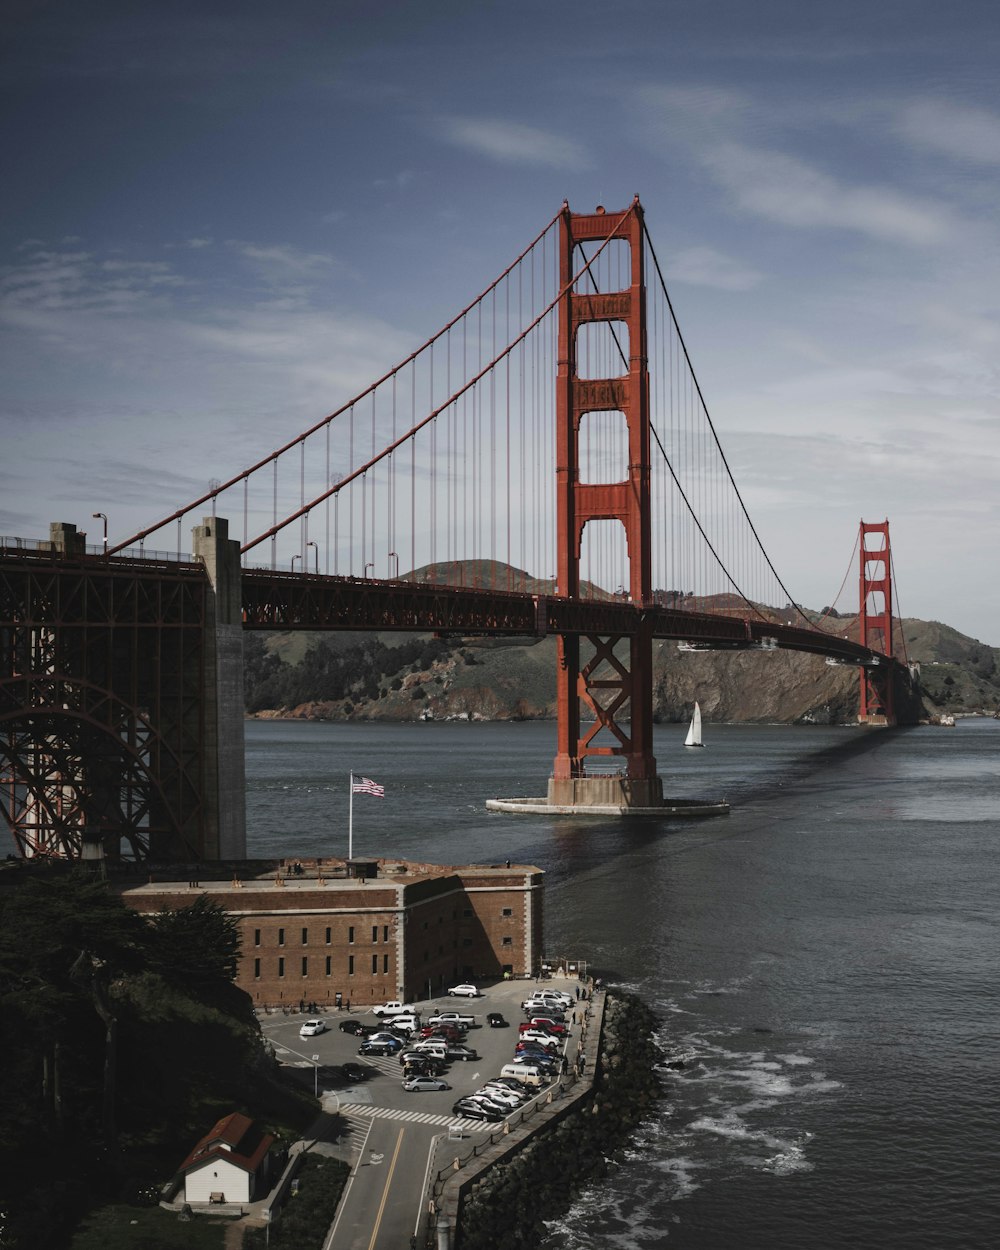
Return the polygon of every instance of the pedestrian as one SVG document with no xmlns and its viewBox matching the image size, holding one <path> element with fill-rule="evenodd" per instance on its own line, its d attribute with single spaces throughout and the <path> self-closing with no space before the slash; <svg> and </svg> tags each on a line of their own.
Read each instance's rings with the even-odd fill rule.
<svg viewBox="0 0 1000 1250">
<path fill-rule="evenodd" d="M 575 986 L 575 996 L 577 1001 L 581 1000 L 580 999 L 580 990 L 579 986 Z"/>
</svg>

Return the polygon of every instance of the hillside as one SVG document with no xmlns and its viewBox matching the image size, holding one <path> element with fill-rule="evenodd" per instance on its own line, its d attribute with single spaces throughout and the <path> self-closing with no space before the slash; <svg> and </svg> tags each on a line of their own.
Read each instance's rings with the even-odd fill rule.
<svg viewBox="0 0 1000 1250">
<path fill-rule="evenodd" d="M 552 718 L 555 714 L 556 646 L 554 637 L 436 639 L 426 634 L 299 633 L 246 634 L 246 706 L 249 714 L 262 717 L 409 721 L 423 719 L 515 720 Z M 707 720 L 730 722 L 807 723 L 854 723 L 858 702 L 856 669 L 828 666 L 822 658 L 794 652 L 681 652 L 673 642 L 654 643 L 654 715 L 658 721 L 685 721 L 697 699 Z M 919 666 L 923 715 L 993 713 L 1000 708 L 1000 652 L 937 622 L 905 619 L 898 624 L 893 648 Z M 520 571 L 484 567 L 476 570 L 484 583 L 545 591 Z M 418 571 L 420 580 L 447 580 L 445 565 Z M 845 635 L 857 637 L 855 618 L 843 617 L 836 623 Z"/>
</svg>

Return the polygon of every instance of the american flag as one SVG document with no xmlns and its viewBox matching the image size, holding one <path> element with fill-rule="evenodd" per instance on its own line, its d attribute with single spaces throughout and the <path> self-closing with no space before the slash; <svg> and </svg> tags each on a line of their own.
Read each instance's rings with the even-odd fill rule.
<svg viewBox="0 0 1000 1250">
<path fill-rule="evenodd" d="M 384 786 L 366 777 L 355 779 L 352 774 L 352 792 L 366 794 L 376 797 L 383 798 L 385 793 Z"/>
</svg>

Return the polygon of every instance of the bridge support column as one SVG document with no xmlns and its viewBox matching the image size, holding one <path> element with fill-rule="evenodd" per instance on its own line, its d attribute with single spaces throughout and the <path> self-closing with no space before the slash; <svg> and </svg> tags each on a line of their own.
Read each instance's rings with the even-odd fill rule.
<svg viewBox="0 0 1000 1250">
<path fill-rule="evenodd" d="M 218 517 L 203 517 L 203 524 L 192 529 L 194 557 L 204 563 L 211 589 L 207 604 L 203 713 L 204 801 L 204 852 L 207 859 L 242 859 L 246 857 L 244 698 L 243 686 L 243 645 L 240 544 L 228 537 L 228 520 Z"/>
<path fill-rule="evenodd" d="M 882 652 L 890 662 L 893 654 L 891 557 L 888 520 L 881 523 L 866 523 L 862 520 L 860 524 L 860 564 L 859 641 L 863 647 Z M 893 726 L 896 722 L 894 703 L 893 668 L 891 662 L 876 668 L 860 668 L 859 673 L 859 723 Z M 869 535 L 874 537 L 874 545 L 869 545 Z"/>
<path fill-rule="evenodd" d="M 560 308 L 557 390 L 557 528 L 559 593 L 574 599 L 581 594 L 580 562 L 584 528 L 591 521 L 616 520 L 624 530 L 628 554 L 628 597 L 636 606 L 652 603 L 649 399 L 646 341 L 643 216 L 637 200 L 625 214 L 574 214 L 565 208 L 560 229 L 560 281 L 563 292 Z M 652 641 L 647 629 L 631 637 L 588 637 L 589 656 L 584 663 L 580 637 L 560 637 L 557 689 L 558 743 L 548 801 L 557 806 L 655 807 L 663 802 L 652 749 Z M 581 422 L 591 413 L 621 413 L 627 426 L 628 466 L 622 481 L 583 481 L 580 466 Z M 628 285 L 619 290 L 599 291 L 591 269 L 574 285 L 573 276 L 584 264 L 583 243 L 602 245 L 609 237 L 629 246 Z M 605 324 L 610 341 L 617 345 L 621 368 L 617 375 L 602 379 L 578 375 L 578 339 L 585 328 Z M 622 760 L 623 772 L 587 775 L 586 760 L 603 757 Z M 590 722 L 584 733 L 581 710 Z"/>
</svg>

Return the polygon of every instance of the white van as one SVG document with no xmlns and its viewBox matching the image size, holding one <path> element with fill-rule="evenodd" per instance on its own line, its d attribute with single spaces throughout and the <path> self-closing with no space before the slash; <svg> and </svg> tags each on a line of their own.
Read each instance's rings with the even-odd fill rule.
<svg viewBox="0 0 1000 1250">
<path fill-rule="evenodd" d="M 500 1076 L 516 1079 L 529 1085 L 538 1086 L 548 1083 L 548 1079 L 543 1073 L 541 1069 L 533 1065 L 517 1063 L 518 1064 L 506 1064 L 501 1068 Z"/>
<path fill-rule="evenodd" d="M 412 1045 L 411 1049 L 423 1053 L 427 1054 L 437 1059 L 445 1061 L 447 1057 L 447 1048 L 446 1044 L 443 1040 L 426 1038 L 419 1041 Z"/>
<path fill-rule="evenodd" d="M 412 1036 L 421 1028 L 419 1015 L 411 1014 L 409 1015 L 403 1015 L 393 1016 L 386 1018 L 385 1022 L 390 1029 L 401 1032 L 407 1032 Z"/>
</svg>

